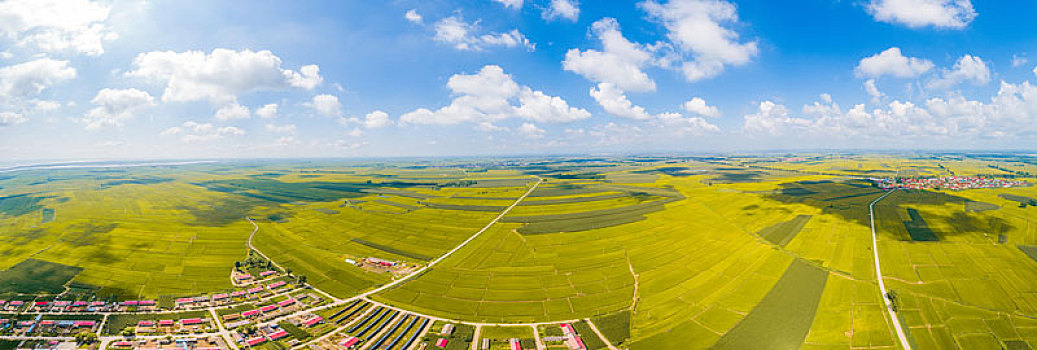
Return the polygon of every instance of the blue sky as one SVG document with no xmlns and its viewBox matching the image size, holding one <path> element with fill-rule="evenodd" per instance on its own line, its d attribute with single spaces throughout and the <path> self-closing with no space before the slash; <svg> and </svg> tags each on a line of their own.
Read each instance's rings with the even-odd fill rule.
<svg viewBox="0 0 1037 350">
<path fill-rule="evenodd" d="M 0 151 L 11 161 L 42 159 L 278 157 L 354 157 L 666 152 L 709 152 L 812 149 L 993 149 L 1032 150 L 1036 145 L 1037 87 L 1030 86 L 1035 74 L 1037 34 L 1027 16 L 1037 11 L 1037 3 L 956 0 L 764 1 L 685 0 L 616 1 L 526 0 L 418 1 L 164 1 L 0 0 Z"/>
</svg>

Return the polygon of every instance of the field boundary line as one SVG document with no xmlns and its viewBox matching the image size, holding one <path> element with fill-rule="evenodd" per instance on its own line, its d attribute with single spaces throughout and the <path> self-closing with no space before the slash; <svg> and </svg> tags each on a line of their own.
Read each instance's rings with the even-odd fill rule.
<svg viewBox="0 0 1037 350">
<path fill-rule="evenodd" d="M 884 283 L 883 277 L 880 266 L 880 262 L 877 244 L 877 238 L 874 211 L 874 205 L 895 191 L 894 189 L 873 200 L 869 205 L 869 215 L 872 238 L 875 269 L 877 280 L 881 295 L 880 296 L 884 303 L 887 312 L 890 317 L 903 349 L 907 350 L 911 350 L 911 346 L 905 334 L 891 302 L 888 296 Z"/>
<path fill-rule="evenodd" d="M 421 275 L 432 267 L 461 249 L 480 236 L 507 214 L 538 187 L 543 181 L 541 177 L 536 177 L 538 181 L 531 186 L 526 192 L 501 212 L 490 222 L 477 232 L 451 250 L 431 261 L 423 267 L 401 278 L 380 287 L 360 294 L 356 296 L 363 298 L 391 288 L 413 278 Z"/>
</svg>

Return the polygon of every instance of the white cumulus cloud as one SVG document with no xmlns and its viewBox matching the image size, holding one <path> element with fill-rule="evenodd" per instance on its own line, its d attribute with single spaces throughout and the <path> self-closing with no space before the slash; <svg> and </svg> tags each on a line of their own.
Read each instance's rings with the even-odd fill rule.
<svg viewBox="0 0 1037 350">
<path fill-rule="evenodd" d="M 518 118 L 541 122 L 568 122 L 590 118 L 590 113 L 580 108 L 570 107 L 566 101 L 559 97 L 554 97 L 518 84 L 501 67 L 494 65 L 486 65 L 477 74 L 455 74 L 448 80 L 447 87 L 457 96 L 450 104 L 435 111 L 423 108 L 406 113 L 400 117 L 400 124 L 456 124 L 464 122 L 480 123 L 497 121 L 509 118 Z"/>
<path fill-rule="evenodd" d="M 451 16 L 438 21 L 434 27 L 435 33 L 434 40 L 452 45 L 456 49 L 464 51 L 480 51 L 488 47 L 499 46 L 511 48 L 516 47 L 523 47 L 530 51 L 535 50 L 535 46 L 520 32 L 516 29 L 502 33 L 491 32 L 479 35 L 480 29 L 477 22 L 468 23 L 458 16 Z"/>
<path fill-rule="evenodd" d="M 735 4 L 721 0 L 671 0 L 666 3 L 660 3 L 653 0 L 649 0 L 641 4 L 651 17 L 661 22 L 668 30 L 667 36 L 678 53 L 683 56 L 680 68 L 687 81 L 696 81 L 717 76 L 723 72 L 725 66 L 740 66 L 749 62 L 758 54 L 757 41 L 742 42 L 739 34 L 726 25 L 736 26 L 740 24 Z"/>
<path fill-rule="evenodd" d="M 275 118 L 278 113 L 278 104 L 267 104 L 261 107 L 260 107 L 255 110 L 255 114 L 259 117 L 265 119 Z"/>
<path fill-rule="evenodd" d="M 929 88 L 942 89 L 946 89 L 963 82 L 970 82 L 974 84 L 980 85 L 989 83 L 991 74 L 988 66 L 981 58 L 966 54 L 957 61 L 951 69 L 945 69 L 941 72 L 940 76 L 934 79 L 927 84 Z"/>
<path fill-rule="evenodd" d="M 693 114 L 706 117 L 717 117 L 720 115 L 719 110 L 714 106 L 708 106 L 705 100 L 699 97 L 694 97 L 690 100 L 685 102 L 682 106 L 685 110 Z"/>
<path fill-rule="evenodd" d="M 304 104 L 304 105 L 313 109 L 318 115 L 328 117 L 336 117 L 341 115 L 341 104 L 336 96 L 326 94 L 322 94 L 313 97 L 311 101 Z"/>
<path fill-rule="evenodd" d="M 184 142 L 205 142 L 220 139 L 229 136 L 236 136 L 245 135 L 244 131 L 236 127 L 230 126 L 224 126 L 220 127 L 210 123 L 200 123 L 193 121 L 187 121 L 180 126 L 176 126 L 168 128 L 159 135 L 164 136 L 180 136 L 180 140 Z"/>
<path fill-rule="evenodd" d="M 527 138 L 535 139 L 543 137 L 546 131 L 538 127 L 532 123 L 527 122 L 520 125 L 516 130 L 518 134 L 523 136 Z"/>
<path fill-rule="evenodd" d="M 219 108 L 216 112 L 214 116 L 216 120 L 221 121 L 226 121 L 240 119 L 248 119 L 250 116 L 250 110 L 246 107 L 236 103 L 232 103 L 223 106 Z"/>
<path fill-rule="evenodd" d="M 59 82 L 75 78 L 77 70 L 69 65 L 69 61 L 63 60 L 56 60 L 49 58 L 39 58 L 35 60 L 0 68 L 0 100 L 7 98 L 18 98 L 38 95 L 44 90 Z"/>
<path fill-rule="evenodd" d="M 564 18 L 574 22 L 578 19 L 580 11 L 579 4 L 576 0 L 551 0 L 549 6 L 545 7 L 542 12 L 542 17 L 547 20 L 552 20 L 558 18 Z"/>
<path fill-rule="evenodd" d="M 234 102 L 239 94 L 262 90 L 280 90 L 294 88 L 312 89 L 322 82 L 318 66 L 314 65 L 303 66 L 297 71 L 281 68 L 282 60 L 269 51 L 234 50 L 218 48 L 207 54 L 200 51 L 175 52 L 171 51 L 158 51 L 142 53 L 135 58 L 133 64 L 134 69 L 125 74 L 129 76 L 138 77 L 157 83 L 166 84 L 161 100 L 177 102 L 207 100 L 219 105 Z"/>
<path fill-rule="evenodd" d="M 416 9 L 410 9 L 412 10 L 408 10 L 405 14 L 405 18 L 409 21 L 413 23 L 422 23 L 423 19 L 421 15 L 417 13 Z"/>
<path fill-rule="evenodd" d="M 109 16 L 110 8 L 101 2 L 82 0 L 8 0 L 0 2 L 0 37 L 12 38 L 18 46 L 35 48 L 47 52 L 70 52 L 96 56 L 104 53 L 103 42 L 116 39 L 118 35 L 110 30 L 105 23 Z"/>
<path fill-rule="evenodd" d="M 656 87 L 655 83 L 642 69 L 652 61 L 652 52 L 645 46 L 631 42 L 622 35 L 617 20 L 610 18 L 605 18 L 592 23 L 592 31 L 603 45 L 603 51 L 571 49 L 566 54 L 563 63 L 563 69 L 579 74 L 592 81 L 611 84 L 625 91 L 654 91 Z"/>
<path fill-rule="evenodd" d="M 21 114 L 13 112 L 8 112 L 0 112 L 0 126 L 6 126 L 23 123 L 29 120 Z"/>
<path fill-rule="evenodd" d="M 136 89 L 114 89 L 106 88 L 99 91 L 91 101 L 96 107 L 92 109 L 85 115 L 81 121 L 86 124 L 86 129 L 96 129 L 107 126 L 121 127 L 129 120 L 135 117 L 138 112 L 147 107 L 154 106 L 154 98 L 146 92 Z"/>
<path fill-rule="evenodd" d="M 892 47 L 880 53 L 861 59 L 855 70 L 856 74 L 860 77 L 876 78 L 887 75 L 899 78 L 911 78 L 916 77 L 931 70 L 935 65 L 930 61 L 925 59 L 903 56 L 899 47 Z"/>
<path fill-rule="evenodd" d="M 505 7 L 513 9 L 519 9 L 523 8 L 524 0 L 492 0 L 494 1 L 504 5 Z"/>
<path fill-rule="evenodd" d="M 974 20 L 977 14 L 970 0 L 871 0 L 866 6 L 867 10 L 877 21 L 900 24 L 913 28 L 932 26 L 937 28 L 960 29 L 965 27 Z"/>
</svg>

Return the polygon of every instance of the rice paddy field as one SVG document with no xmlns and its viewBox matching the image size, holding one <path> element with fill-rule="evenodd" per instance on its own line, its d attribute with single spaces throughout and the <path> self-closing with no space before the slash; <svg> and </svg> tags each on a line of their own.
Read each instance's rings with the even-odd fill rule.
<svg viewBox="0 0 1037 350">
<path fill-rule="evenodd" d="M 788 156 L 569 158 L 403 162 L 222 162 L 177 166 L 21 171 L 0 178 L 0 294 L 30 293 L 51 296 L 75 290 L 86 298 L 166 298 L 230 290 L 234 263 L 248 256 L 248 240 L 273 261 L 335 297 L 348 298 L 389 283 L 439 258 L 470 238 L 528 192 L 526 196 L 484 232 L 434 266 L 367 298 L 409 312 L 459 324 L 449 346 L 469 348 L 475 327 L 464 323 L 501 324 L 482 327 L 482 336 L 503 347 L 510 338 L 533 341 L 532 323 L 548 323 L 540 333 L 567 321 L 596 349 L 606 346 L 583 319 L 590 319 L 612 345 L 628 349 L 746 348 L 887 349 L 899 346 L 876 281 L 868 205 L 885 193 L 867 178 L 953 176 L 1012 178 L 1034 184 L 1037 160 L 1021 155 L 843 155 L 807 154 Z M 1037 348 L 1037 221 L 1037 187 L 1022 188 L 897 190 L 875 204 L 876 239 L 885 282 L 912 347 L 920 349 Z M 364 322 L 345 332 L 376 342 L 410 337 L 416 317 L 357 302 L 319 312 L 334 325 Z M 374 268 L 358 263 L 369 257 L 396 262 L 399 270 Z M 443 321 L 434 321 L 423 342 L 434 342 Z"/>
</svg>

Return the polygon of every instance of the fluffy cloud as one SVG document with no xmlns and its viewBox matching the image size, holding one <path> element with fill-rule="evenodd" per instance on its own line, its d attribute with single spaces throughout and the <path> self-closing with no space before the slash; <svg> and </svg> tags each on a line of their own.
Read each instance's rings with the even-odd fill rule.
<svg viewBox="0 0 1037 350">
<path fill-rule="evenodd" d="M 558 97 L 553 97 L 518 84 L 497 65 L 486 65 L 477 74 L 455 74 L 448 81 L 447 86 L 456 96 L 451 104 L 434 111 L 422 107 L 400 116 L 400 123 L 429 124 L 455 124 L 465 122 L 491 122 L 514 117 L 540 122 L 568 122 L 590 118 L 590 113 L 582 109 L 569 106 L 567 102 Z"/>
<path fill-rule="evenodd" d="M 410 9 L 412 10 L 408 10 L 405 14 L 405 18 L 409 21 L 413 23 L 422 23 L 423 19 L 421 15 L 417 13 L 418 12 L 414 9 Z"/>
<path fill-rule="evenodd" d="M 687 101 L 682 105 L 683 109 L 693 114 L 706 117 L 719 117 L 719 111 L 716 106 L 711 106 L 707 105 L 705 100 L 699 97 L 695 97 L 688 101 Z"/>
<path fill-rule="evenodd" d="M 268 131 L 276 133 L 287 133 L 291 134 L 296 132 L 296 125 L 292 124 L 279 125 L 273 124 L 265 124 L 264 128 Z"/>
<path fill-rule="evenodd" d="M 268 104 L 256 109 L 255 114 L 259 117 L 265 119 L 276 118 L 278 111 L 278 104 Z"/>
<path fill-rule="evenodd" d="M 236 127 L 230 126 L 219 127 L 209 123 L 200 123 L 192 121 L 188 121 L 179 126 L 171 127 L 163 131 L 160 136 L 180 136 L 180 140 L 184 142 L 203 142 L 215 140 L 223 138 L 227 136 L 236 136 L 245 135 L 244 131 Z"/>
<path fill-rule="evenodd" d="M 939 77 L 929 82 L 927 87 L 938 89 L 946 89 L 963 82 L 971 82 L 975 84 L 986 84 L 990 82 L 990 71 L 987 64 L 983 60 L 978 57 L 966 54 L 957 61 L 951 69 L 944 69 Z"/>
<path fill-rule="evenodd" d="M 20 46 L 30 46 L 46 52 L 72 52 L 96 56 L 104 53 L 103 42 L 117 38 L 116 34 L 108 29 L 104 23 L 108 19 L 110 8 L 101 3 L 84 0 L 7 0 L 0 3 L 0 36 L 11 38 Z"/>
<path fill-rule="evenodd" d="M 5 126 L 23 123 L 28 120 L 22 114 L 11 112 L 0 112 L 0 126 Z"/>
<path fill-rule="evenodd" d="M 519 126 L 516 130 L 518 134 L 524 136 L 524 137 L 533 139 L 542 138 L 546 131 L 538 127 L 535 124 L 526 122 Z"/>
<path fill-rule="evenodd" d="M 380 128 L 392 125 L 393 123 L 389 118 L 387 113 L 380 110 L 376 110 L 366 115 L 364 121 L 364 126 L 369 129 Z"/>
<path fill-rule="evenodd" d="M 593 32 L 601 42 L 603 46 L 603 52 L 591 49 L 583 51 L 572 49 L 567 52 L 563 64 L 563 69 L 579 74 L 592 81 L 611 84 L 616 87 L 625 91 L 655 91 L 655 84 L 642 69 L 652 61 L 652 54 L 649 48 L 643 45 L 632 43 L 623 36 L 615 19 L 609 18 L 604 18 L 593 23 L 591 27 Z"/>
<path fill-rule="evenodd" d="M 290 88 L 312 89 L 322 82 L 318 66 L 314 65 L 303 66 L 297 71 L 281 68 L 281 59 L 269 51 L 234 50 L 218 48 L 208 54 L 198 51 L 175 52 L 171 51 L 160 51 L 140 53 L 133 62 L 134 69 L 126 73 L 129 76 L 140 77 L 153 82 L 166 85 L 162 97 L 162 101 L 184 102 L 188 101 L 207 100 L 219 105 L 234 102 L 239 94 L 261 90 L 280 90 Z"/>
<path fill-rule="evenodd" d="M 620 117 L 640 121 L 647 121 L 652 125 L 667 131 L 683 134 L 701 134 L 719 131 L 719 127 L 710 123 L 699 117 L 685 117 L 678 113 L 663 113 L 655 115 L 651 115 L 641 106 L 636 105 L 629 101 L 622 91 L 608 83 L 599 83 L 597 88 L 591 88 L 590 94 L 607 113 Z M 712 116 L 717 115 L 716 107 L 707 106 L 702 98 L 694 98 L 685 103 L 685 109 L 690 103 L 692 112 L 699 115 L 704 112 Z"/>
<path fill-rule="evenodd" d="M 862 84 L 866 92 L 872 99 L 872 103 L 877 103 L 881 100 L 884 95 L 877 87 L 874 79 L 868 79 Z"/>
<path fill-rule="evenodd" d="M 530 51 L 535 50 L 535 46 L 520 32 L 516 29 L 503 33 L 496 33 L 478 34 L 479 30 L 478 22 L 468 23 L 456 15 L 442 19 L 434 25 L 435 34 L 434 39 L 438 41 L 452 45 L 455 49 L 466 51 L 479 51 L 488 47 L 499 46 L 511 48 L 521 46 Z"/>
<path fill-rule="evenodd" d="M 856 146 L 869 139 L 884 140 L 883 144 L 890 145 L 907 140 L 915 140 L 931 145 L 933 141 L 940 140 L 959 145 L 963 141 L 997 137 L 1003 140 L 1013 137 L 1030 138 L 1037 133 L 1037 124 L 1032 119 L 1037 113 L 1037 88 L 1028 82 L 1017 84 L 1002 82 L 998 93 L 987 102 L 972 100 L 959 96 L 948 98 L 931 98 L 920 104 L 903 101 L 894 101 L 869 111 L 861 103 L 844 112 L 833 102 L 818 102 L 804 106 L 804 113 L 810 117 L 793 117 L 785 106 L 769 101 L 761 102 L 756 112 L 744 116 L 743 130 L 747 135 L 764 136 L 790 136 L 802 138 L 835 139 L 857 139 Z"/>
<path fill-rule="evenodd" d="M 14 65 L 0 68 L 0 100 L 8 98 L 18 98 L 38 95 L 44 90 L 61 81 L 73 79 L 76 75 L 76 70 L 69 66 L 69 61 L 40 58 L 35 60 Z"/>
<path fill-rule="evenodd" d="M 223 106 L 219 108 L 216 112 L 214 116 L 216 120 L 221 121 L 226 121 L 240 119 L 248 119 L 250 116 L 250 112 L 248 108 L 244 106 L 235 103 L 231 103 Z"/>
<path fill-rule="evenodd" d="M 96 129 L 107 126 L 121 127 L 127 121 L 133 118 L 140 110 L 154 105 L 154 100 L 152 96 L 146 92 L 135 89 L 111 89 L 107 88 L 99 91 L 91 102 L 98 106 L 92 109 L 85 115 L 81 121 L 86 124 L 86 129 Z"/>
<path fill-rule="evenodd" d="M 591 87 L 590 94 L 602 107 L 607 112 L 612 115 L 624 118 L 638 120 L 647 120 L 653 117 L 646 112 L 643 107 L 636 105 L 629 101 L 623 92 L 610 83 L 599 83 L 597 88 Z"/>
<path fill-rule="evenodd" d="M 739 34 L 725 25 L 739 25 L 736 6 L 724 0 L 671 0 L 664 5 L 652 0 L 640 4 L 653 18 L 661 22 L 669 32 L 667 36 L 679 54 L 683 56 L 680 68 L 688 81 L 696 81 L 717 76 L 722 73 L 726 65 L 739 66 L 747 63 L 758 54 L 757 42 L 753 41 L 747 42 L 740 42 Z"/>
<path fill-rule="evenodd" d="M 503 4 L 505 7 L 515 9 L 521 9 L 524 3 L 524 0 L 493 0 L 496 2 Z"/>
<path fill-rule="evenodd" d="M 322 94 L 313 97 L 311 102 L 304 103 L 304 105 L 313 109 L 321 116 L 330 117 L 335 117 L 341 115 L 341 104 L 336 96 L 326 94 Z"/>
<path fill-rule="evenodd" d="M 916 77 L 931 70 L 934 66 L 932 62 L 928 60 L 912 57 L 903 56 L 900 49 L 895 46 L 881 52 L 881 53 L 861 59 L 855 70 L 856 74 L 860 77 L 876 78 L 887 75 L 899 78 L 911 78 Z"/>
<path fill-rule="evenodd" d="M 542 17 L 547 20 L 552 20 L 558 18 L 564 18 L 574 22 L 577 21 L 580 11 L 578 2 L 575 0 L 551 0 L 549 6 L 543 9 Z"/>
<path fill-rule="evenodd" d="M 912 28 L 931 26 L 939 28 L 960 29 L 966 27 L 977 15 L 970 0 L 872 0 L 866 6 L 867 10 L 877 21 L 902 24 Z"/>
</svg>

